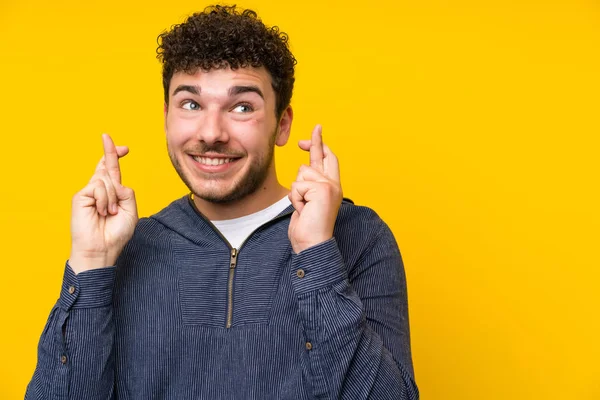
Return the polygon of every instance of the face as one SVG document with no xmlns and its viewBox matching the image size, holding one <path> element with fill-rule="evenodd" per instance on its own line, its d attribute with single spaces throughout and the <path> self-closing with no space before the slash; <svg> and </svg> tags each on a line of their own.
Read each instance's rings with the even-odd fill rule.
<svg viewBox="0 0 600 400">
<path fill-rule="evenodd" d="M 274 144 L 282 145 L 287 142 L 291 120 L 291 109 L 285 112 L 282 118 L 278 121 L 275 114 L 275 93 L 272 87 L 269 73 L 262 68 L 216 69 L 188 74 L 180 71 L 172 76 L 169 89 L 169 105 L 165 107 L 165 127 L 169 155 L 178 174 L 194 195 L 207 201 L 215 203 L 228 203 L 236 201 L 256 192 L 262 187 L 276 181 L 273 158 Z"/>
</svg>

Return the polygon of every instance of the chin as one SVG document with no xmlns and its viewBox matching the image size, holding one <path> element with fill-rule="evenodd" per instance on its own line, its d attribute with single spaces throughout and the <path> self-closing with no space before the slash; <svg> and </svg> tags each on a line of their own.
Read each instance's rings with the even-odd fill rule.
<svg viewBox="0 0 600 400">
<path fill-rule="evenodd" d="M 229 179 L 227 181 L 219 182 L 219 185 L 211 185 L 212 187 L 200 184 L 194 188 L 200 190 L 192 190 L 195 196 L 209 202 L 217 204 L 226 204 L 236 202 L 248 197 L 258 191 L 263 185 L 265 181 L 266 175 L 260 174 L 247 174 L 241 180 Z"/>
<path fill-rule="evenodd" d="M 194 196 L 208 202 L 216 204 L 226 204 L 234 202 L 240 198 L 236 190 L 193 190 Z"/>
<path fill-rule="evenodd" d="M 272 154 L 265 159 L 259 158 L 257 161 L 240 165 L 235 169 L 223 174 L 211 174 L 206 177 L 199 175 L 188 165 L 179 163 L 177 159 L 172 156 L 171 159 L 176 170 L 182 180 L 194 196 L 208 202 L 216 204 L 226 204 L 239 201 L 257 192 L 263 185 L 268 177 L 272 160 Z"/>
</svg>

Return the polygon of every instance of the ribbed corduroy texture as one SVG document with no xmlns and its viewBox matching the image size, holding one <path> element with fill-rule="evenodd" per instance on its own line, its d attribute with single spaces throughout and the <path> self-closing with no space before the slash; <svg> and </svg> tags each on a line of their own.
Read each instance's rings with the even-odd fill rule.
<svg viewBox="0 0 600 400">
<path fill-rule="evenodd" d="M 61 295 L 50 316 L 39 343 L 37 368 L 27 390 L 26 399 L 362 399 L 418 399 L 411 360 L 405 275 L 398 247 L 389 229 L 372 210 L 344 202 L 340 208 L 333 239 L 295 255 L 287 236 L 291 206 L 279 217 L 255 231 L 239 249 L 233 284 L 231 327 L 226 329 L 230 248 L 210 223 L 200 215 L 186 196 L 152 217 L 140 220 L 133 238 L 127 245 L 115 267 L 89 271 L 75 275 L 67 264 Z"/>
</svg>

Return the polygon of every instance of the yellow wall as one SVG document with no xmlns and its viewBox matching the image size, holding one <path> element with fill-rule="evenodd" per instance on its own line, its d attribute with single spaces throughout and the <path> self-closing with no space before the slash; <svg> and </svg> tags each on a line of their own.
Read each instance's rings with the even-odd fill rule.
<svg viewBox="0 0 600 400">
<path fill-rule="evenodd" d="M 293 140 L 308 137 L 314 123 L 323 123 L 325 138 L 341 159 L 345 195 L 376 209 L 393 228 L 404 255 L 408 280 L 414 364 L 423 399 L 600 399 L 599 245 L 600 5 L 594 1 L 493 0 L 344 2 L 323 0 L 283 1 L 257 0 L 242 3 L 257 9 L 268 24 L 279 24 L 289 35 L 298 61 Z M 0 399 L 21 398 L 35 366 L 37 342 L 49 311 L 58 296 L 64 262 L 69 252 L 70 197 L 87 182 L 102 151 L 100 132 L 111 132 L 117 143 L 130 145 L 131 153 L 122 163 L 124 181 L 136 190 L 141 215 L 148 216 L 185 192 L 167 157 L 162 126 L 162 92 L 159 63 L 154 59 L 157 34 L 207 3 L 151 1 L 31 1 L 3 0 L 0 6 L 1 225 L 2 245 Z M 306 156 L 292 144 L 277 153 L 281 179 L 288 185 Z"/>
</svg>

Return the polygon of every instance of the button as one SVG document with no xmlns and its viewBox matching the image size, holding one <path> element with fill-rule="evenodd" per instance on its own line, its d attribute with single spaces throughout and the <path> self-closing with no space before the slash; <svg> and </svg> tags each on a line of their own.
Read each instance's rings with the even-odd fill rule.
<svg viewBox="0 0 600 400">
<path fill-rule="evenodd" d="M 66 364 L 67 362 L 67 357 L 64 355 L 62 355 L 60 359 L 60 360 L 62 364 Z"/>
<path fill-rule="evenodd" d="M 70 286 L 68 289 L 69 293 L 72 294 L 75 292 L 75 288 L 74 286 Z"/>
<path fill-rule="evenodd" d="M 312 349 L 312 345 L 311 342 L 306 342 L 306 349 L 310 351 Z"/>
<path fill-rule="evenodd" d="M 305 271 L 302 269 L 298 269 L 296 273 L 297 277 L 299 278 L 303 278 L 305 275 Z"/>
</svg>

